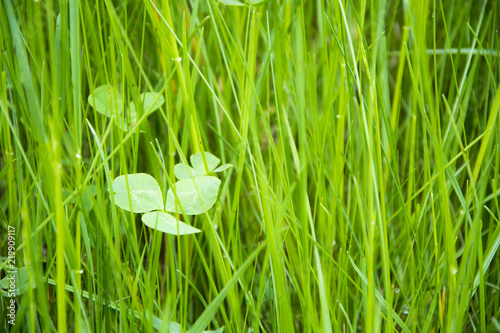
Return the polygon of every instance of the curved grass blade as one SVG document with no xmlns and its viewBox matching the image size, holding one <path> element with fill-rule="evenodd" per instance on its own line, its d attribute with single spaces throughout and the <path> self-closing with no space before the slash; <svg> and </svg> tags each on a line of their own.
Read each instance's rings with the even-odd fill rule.
<svg viewBox="0 0 500 333">
<path fill-rule="evenodd" d="M 226 285 L 204 311 L 189 331 L 190 332 L 199 332 L 208 326 L 210 322 L 215 315 L 220 306 L 231 290 L 236 284 L 243 274 L 251 265 L 254 260 L 257 256 L 267 245 L 267 241 L 263 241 L 260 245 L 245 261 L 241 266 L 234 274 L 232 278 L 230 279 Z"/>
</svg>

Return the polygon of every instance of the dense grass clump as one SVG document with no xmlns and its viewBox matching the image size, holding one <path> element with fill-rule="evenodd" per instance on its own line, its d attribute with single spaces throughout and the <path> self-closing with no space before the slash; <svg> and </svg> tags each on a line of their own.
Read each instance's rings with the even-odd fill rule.
<svg viewBox="0 0 500 333">
<path fill-rule="evenodd" d="M 5 1 L 0 3 L 0 253 L 2 330 L 17 332 L 113 332 L 201 332 L 208 329 L 229 332 L 490 332 L 500 330 L 500 205 L 500 57 L 500 3 L 496 1 L 302 0 Z M 214 207 L 189 215 L 173 206 L 166 210 L 187 225 L 185 235 L 169 235 L 153 229 L 156 214 L 176 181 L 176 173 L 188 181 L 196 173 L 221 185 L 211 195 Z M 113 181 L 118 177 L 137 173 L 154 185 L 157 204 L 142 211 L 151 215 L 143 219 L 128 205 L 125 180 L 119 204 L 115 204 Z M 209 152 L 226 164 L 217 175 L 206 160 Z M 17 271 L 15 298 L 9 292 L 11 270 Z M 188 168 L 191 155 L 202 156 L 196 170 Z M 15 326 L 7 315 L 12 299 L 15 303 Z"/>
</svg>

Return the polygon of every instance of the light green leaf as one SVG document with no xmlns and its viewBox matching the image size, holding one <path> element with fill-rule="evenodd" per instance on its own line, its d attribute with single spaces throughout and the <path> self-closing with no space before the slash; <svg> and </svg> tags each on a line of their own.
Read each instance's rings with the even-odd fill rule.
<svg viewBox="0 0 500 333">
<path fill-rule="evenodd" d="M 121 116 L 120 117 L 116 122 L 119 127 L 124 131 L 130 131 L 132 127 L 134 127 L 137 121 L 137 114 L 135 110 L 135 107 L 133 107 L 133 103 L 131 103 L 125 115 Z"/>
<path fill-rule="evenodd" d="M 199 177 L 204 175 L 203 174 L 190 167 L 189 167 L 182 163 L 181 163 L 174 165 L 174 173 L 177 178 L 182 180 L 183 179 L 191 179 L 191 175 L 193 178 Z M 189 171 L 192 174 L 190 175 Z"/>
<path fill-rule="evenodd" d="M 218 1 L 226 5 L 231 6 L 246 6 L 246 5 L 238 1 L 234 0 L 220 0 Z"/>
<path fill-rule="evenodd" d="M 199 172 L 203 174 L 207 174 L 206 171 L 203 159 L 202 153 L 198 152 L 197 154 L 191 155 L 190 160 L 193 167 Z M 220 159 L 208 152 L 205 152 L 205 156 L 207 164 L 209 171 L 211 171 L 216 168 L 219 163 L 220 163 Z"/>
<path fill-rule="evenodd" d="M 22 267 L 17 269 L 12 270 L 7 268 L 6 271 L 6 276 L 0 281 L 0 285 L 2 289 L 2 294 L 5 296 L 9 296 L 9 293 L 11 293 L 11 284 L 13 284 L 13 289 L 16 296 L 23 294 L 30 288 L 28 272 L 26 267 Z M 33 277 L 31 285 L 31 289 L 36 287 L 35 282 Z M 7 260 L 7 265 L 9 262 Z"/>
<path fill-rule="evenodd" d="M 140 100 L 143 101 L 143 112 L 148 115 L 152 113 L 162 106 L 161 105 L 164 103 L 164 97 L 158 93 L 152 92 L 148 92 L 140 94 Z M 128 117 L 124 117 L 119 119 L 118 124 L 123 131 L 129 131 L 136 124 L 137 120 L 137 112 L 134 103 L 130 102 L 128 110 Z"/>
<path fill-rule="evenodd" d="M 114 196 L 115 204 L 123 209 L 137 213 L 142 213 L 163 208 L 162 195 L 160 187 L 154 178 L 148 174 L 140 173 L 132 174 L 119 176 L 113 181 L 112 188 L 115 193 Z M 128 181 L 128 188 L 127 185 L 127 179 Z"/>
<path fill-rule="evenodd" d="M 91 106 L 98 112 L 108 117 L 114 115 L 118 116 L 123 113 L 123 101 L 120 93 L 118 89 L 106 84 L 99 87 L 95 89 L 93 93 L 88 96 L 88 101 Z"/>
<path fill-rule="evenodd" d="M 170 325 L 168 333 L 180 333 L 182 332 L 182 328 L 180 324 L 175 322 L 171 322 Z M 161 328 L 156 328 L 159 330 L 162 328 L 160 327 Z"/>
<path fill-rule="evenodd" d="M 218 178 L 210 176 L 203 176 L 198 178 L 182 180 L 175 183 L 175 191 L 184 211 L 188 215 L 196 215 L 201 214 L 210 209 L 215 203 L 221 182 Z M 177 213 L 182 213 L 182 211 L 176 203 L 175 196 L 170 188 L 167 194 L 166 207 L 164 210 Z M 200 195 L 197 194 L 199 190 Z"/>
<path fill-rule="evenodd" d="M 215 172 L 220 172 L 224 171 L 229 168 L 233 166 L 230 164 L 225 164 L 221 166 L 220 166 L 212 171 Z"/>
<path fill-rule="evenodd" d="M 252 7 L 257 7 L 265 4 L 270 0 L 251 0 L 250 3 Z"/>
<path fill-rule="evenodd" d="M 164 98 L 161 94 L 154 92 L 147 92 L 142 94 L 141 95 L 141 100 L 143 100 L 143 110 L 149 114 L 157 110 L 164 102 Z"/>
<path fill-rule="evenodd" d="M 177 235 L 184 235 L 196 233 L 200 232 L 200 230 L 178 220 L 171 215 L 160 211 L 152 212 L 143 215 L 142 218 L 143 223 L 149 227 L 154 229 L 168 234 Z"/>
<path fill-rule="evenodd" d="M 147 92 L 140 95 L 140 100 L 143 101 L 143 112 L 148 114 L 148 115 L 152 113 L 162 106 L 161 105 L 164 103 L 164 97 L 158 93 L 151 92 Z M 134 123 L 137 119 L 137 112 L 135 107 L 134 102 L 130 102 L 129 107 L 130 112 L 129 112 L 131 117 L 134 117 Z"/>
</svg>

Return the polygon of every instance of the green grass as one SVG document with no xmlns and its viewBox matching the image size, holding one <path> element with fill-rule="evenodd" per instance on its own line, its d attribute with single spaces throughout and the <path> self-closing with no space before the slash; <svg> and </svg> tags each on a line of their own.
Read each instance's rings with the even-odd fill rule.
<svg viewBox="0 0 500 333">
<path fill-rule="evenodd" d="M 500 86 L 500 5 L 496 1 L 294 0 L 246 1 L 257 5 L 229 6 L 230 0 L 58 1 L 6 1 L 0 3 L 0 267 L 2 279 L 8 270 L 8 225 L 16 228 L 16 269 L 21 269 L 15 327 L 2 320 L 2 331 L 23 332 L 203 331 L 224 328 L 224 332 L 492 332 L 500 330 L 500 206 Z M 202 232 L 191 235 L 173 236 L 154 231 L 141 223 L 141 216 L 115 206 L 111 182 L 120 175 L 142 172 L 154 176 L 164 195 L 175 181 L 174 166 L 198 151 L 211 153 L 234 166 L 218 175 L 222 182 L 215 206 L 205 214 L 179 218 Z M 94 89 L 106 83 L 118 89 L 125 103 L 139 105 L 141 92 L 155 91 L 166 100 L 160 109 L 146 117 L 138 106 L 137 123 L 130 132 L 122 131 L 117 118 L 104 117 L 90 106 L 87 99 Z M 2 282 L 0 318 L 6 318 L 10 299 Z"/>
</svg>

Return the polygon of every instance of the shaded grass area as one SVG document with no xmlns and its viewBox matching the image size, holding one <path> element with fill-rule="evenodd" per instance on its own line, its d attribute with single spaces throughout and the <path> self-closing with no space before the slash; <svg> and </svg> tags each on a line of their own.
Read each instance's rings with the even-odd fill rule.
<svg viewBox="0 0 500 333">
<path fill-rule="evenodd" d="M 106 0 L 102 1 L 4 1 L 0 6 L 0 214 L 2 235 L 15 226 L 16 266 L 23 276 L 17 296 L 16 325 L 3 321 L 2 327 L 13 332 L 199 331 L 225 327 L 225 332 L 335 332 L 380 331 L 430 332 L 495 331 L 500 329 L 499 267 L 500 217 L 498 180 L 500 173 L 499 4 L 495 1 L 377 1 L 228 1 Z M 139 171 L 153 175 L 164 194 L 175 179 L 173 166 L 199 151 L 208 151 L 235 166 L 222 173 L 219 198 L 209 213 L 181 219 L 203 232 L 181 237 L 166 235 L 143 226 L 139 215 L 115 207 L 110 190 L 114 177 Z M 119 89 L 124 105 L 139 104 L 140 94 L 150 90 L 161 94 L 166 101 L 158 111 L 146 116 L 139 106 L 136 125 L 124 132 L 117 118 L 106 118 L 91 108 L 86 97 L 104 83 Z M 7 237 L 0 238 L 2 279 L 8 273 Z M 2 313 L 8 313 L 10 298 L 3 294 L 0 304 Z"/>
</svg>

